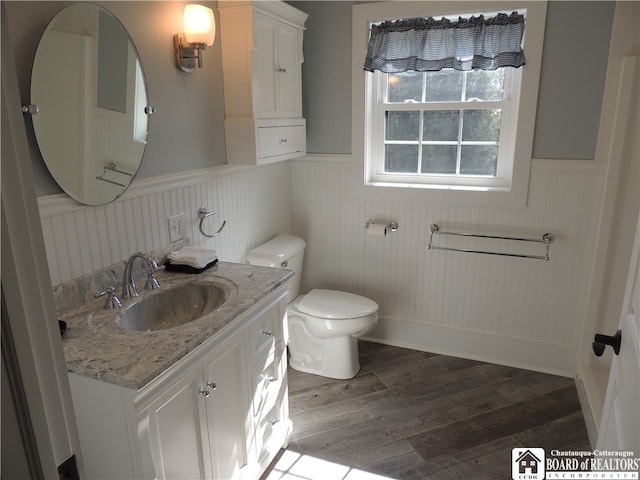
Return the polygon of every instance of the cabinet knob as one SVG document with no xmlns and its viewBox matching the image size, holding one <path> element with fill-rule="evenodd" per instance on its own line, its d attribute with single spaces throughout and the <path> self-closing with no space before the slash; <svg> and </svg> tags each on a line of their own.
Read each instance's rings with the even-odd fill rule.
<svg viewBox="0 0 640 480">
<path fill-rule="evenodd" d="M 218 385 L 214 382 L 207 382 L 206 385 L 208 387 L 212 390 L 216 390 L 217 386 Z"/>
<path fill-rule="evenodd" d="M 208 389 L 200 389 L 199 392 L 202 395 L 206 398 L 208 398 L 210 395 L 210 393 Z"/>
<path fill-rule="evenodd" d="M 270 383 L 276 382 L 277 380 L 278 379 L 272 376 L 271 375 L 268 379 Z"/>
<path fill-rule="evenodd" d="M 277 70 L 276 71 L 280 73 L 286 73 L 286 68 L 280 67 L 279 67 L 275 69 Z"/>
<path fill-rule="evenodd" d="M 272 336 L 272 332 L 268 330 L 265 330 L 261 333 L 265 336 L 270 337 Z"/>
<path fill-rule="evenodd" d="M 280 139 L 280 144 L 285 144 L 287 143 L 287 139 L 288 138 L 284 137 Z"/>
</svg>

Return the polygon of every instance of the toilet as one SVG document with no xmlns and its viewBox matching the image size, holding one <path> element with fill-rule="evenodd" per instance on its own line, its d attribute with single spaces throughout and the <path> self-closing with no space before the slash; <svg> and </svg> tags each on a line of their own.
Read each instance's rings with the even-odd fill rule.
<svg viewBox="0 0 640 480">
<path fill-rule="evenodd" d="M 296 273 L 290 283 L 287 313 L 288 318 L 290 365 L 295 370 L 337 379 L 346 379 L 354 377 L 360 369 L 357 338 L 371 331 L 377 323 L 378 306 L 376 302 L 356 294 L 324 289 L 313 289 L 305 295 L 299 295 L 301 272 L 306 244 L 303 239 L 290 235 L 282 234 L 250 251 L 246 257 L 248 263 L 253 265 L 293 269 Z"/>
</svg>

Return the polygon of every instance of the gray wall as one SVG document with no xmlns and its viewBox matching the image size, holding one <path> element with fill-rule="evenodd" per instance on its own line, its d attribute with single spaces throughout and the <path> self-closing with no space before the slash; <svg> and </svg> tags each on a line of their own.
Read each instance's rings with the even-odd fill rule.
<svg viewBox="0 0 640 480">
<path fill-rule="evenodd" d="M 226 155 L 224 141 L 224 108 L 219 37 L 204 53 L 204 68 L 187 75 L 174 67 L 172 34 L 182 31 L 182 12 L 186 2 L 160 1 L 121 2 L 99 1 L 98 3 L 118 17 L 133 39 L 141 58 L 147 81 L 150 104 L 158 109 L 150 120 L 147 150 L 137 178 L 145 178 L 226 164 Z M 5 6 L 15 58 L 22 104 L 29 103 L 31 67 L 38 43 L 49 21 L 66 5 L 73 2 L 54 2 L 8 1 Z M 37 194 L 41 195 L 60 192 L 47 171 L 33 136 L 33 128 L 27 126 Z M 216 2 L 200 1 L 205 5 L 215 10 Z"/>
<path fill-rule="evenodd" d="M 533 154 L 533 158 L 594 159 L 615 2 L 550 1 L 548 6 L 538 110 Z M 291 1 L 293 5 L 309 14 L 304 43 L 305 62 L 303 66 L 303 110 L 308 123 L 307 148 L 309 153 L 351 153 L 351 2 L 319 1 Z"/>
<path fill-rule="evenodd" d="M 545 158 L 594 159 L 596 147 L 615 3 L 611 1 L 589 2 L 559 2 L 551 1 L 548 6 L 539 100 L 533 150 L 533 158 Z"/>
<path fill-rule="evenodd" d="M 309 14 L 304 39 L 303 88 L 303 113 L 307 122 L 307 153 L 349 154 L 351 150 L 351 66 L 352 1 L 293 1 L 288 3 Z"/>
<path fill-rule="evenodd" d="M 142 59 L 148 84 L 150 104 L 159 110 L 150 120 L 148 147 L 137 178 L 145 178 L 225 164 L 223 91 L 219 40 L 204 52 L 204 68 L 186 75 L 174 68 L 172 35 L 181 30 L 183 2 L 122 2 L 102 1 L 97 2 L 115 14 L 132 36 Z M 549 4 L 537 122 L 533 156 L 537 158 L 563 158 L 594 159 L 614 2 L 553 2 Z M 309 14 L 304 43 L 305 62 L 303 66 L 303 108 L 308 127 L 307 142 L 308 153 L 347 154 L 351 149 L 351 1 L 291 1 L 293 5 Z M 48 23 L 58 11 L 70 2 L 7 1 L 6 9 L 23 104 L 29 103 L 30 72 L 38 42 Z M 39 152 L 31 129 L 27 127 L 37 194 L 57 193 L 59 189 L 48 173 Z M 215 9 L 216 1 L 202 2 Z"/>
</svg>

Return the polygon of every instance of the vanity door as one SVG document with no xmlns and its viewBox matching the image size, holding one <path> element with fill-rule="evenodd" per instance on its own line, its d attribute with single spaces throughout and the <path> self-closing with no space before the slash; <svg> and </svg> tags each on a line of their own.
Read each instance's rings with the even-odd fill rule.
<svg viewBox="0 0 640 480">
<path fill-rule="evenodd" d="M 211 460 L 206 418 L 206 405 L 204 396 L 201 392 L 203 386 L 202 375 L 202 368 L 198 366 L 187 373 L 178 381 L 159 395 L 142 413 L 141 429 L 148 428 L 147 437 L 156 478 L 160 480 L 197 479 L 214 478 L 211 469 Z"/>
<path fill-rule="evenodd" d="M 240 478 L 243 468 L 247 466 L 247 456 L 246 423 L 250 419 L 245 356 L 241 337 L 227 343 L 217 350 L 203 365 L 204 382 L 206 391 L 205 399 L 210 450 L 214 478 L 219 479 L 234 480 Z"/>
<path fill-rule="evenodd" d="M 139 434 L 143 456 L 148 445 L 153 466 L 145 469 L 145 476 L 160 480 L 239 479 L 247 462 L 246 423 L 250 421 L 250 403 L 248 393 L 246 365 L 244 346 L 244 331 L 214 347 L 206 357 L 169 387 L 158 386 L 159 393 L 139 415 Z"/>
</svg>

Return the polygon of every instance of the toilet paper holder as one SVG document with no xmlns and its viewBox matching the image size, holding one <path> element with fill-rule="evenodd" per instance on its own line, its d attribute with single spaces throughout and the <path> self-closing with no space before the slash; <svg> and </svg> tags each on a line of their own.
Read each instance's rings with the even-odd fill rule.
<svg viewBox="0 0 640 480">
<path fill-rule="evenodd" d="M 398 227 L 398 222 L 394 221 L 390 221 L 386 226 L 385 228 L 387 232 L 393 232 L 397 231 Z M 372 219 L 368 219 L 364 227 L 366 231 L 368 229 L 370 225 L 375 224 L 375 221 Z"/>
</svg>

